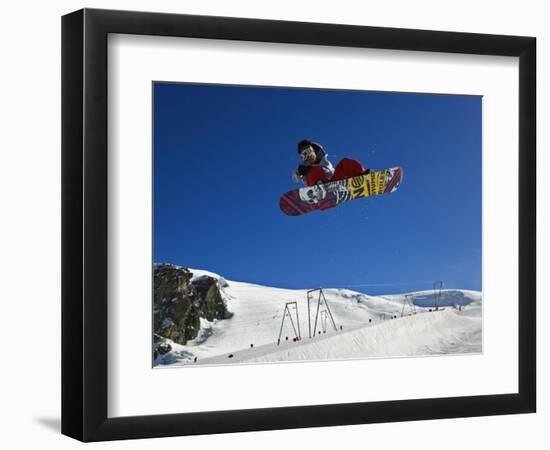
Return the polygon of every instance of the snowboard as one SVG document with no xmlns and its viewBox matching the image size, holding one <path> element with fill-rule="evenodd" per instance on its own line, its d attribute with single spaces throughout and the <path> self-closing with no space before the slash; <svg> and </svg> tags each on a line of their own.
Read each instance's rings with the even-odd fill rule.
<svg viewBox="0 0 550 450">
<path fill-rule="evenodd" d="M 287 216 L 297 216 L 317 210 L 323 210 L 335 207 L 346 202 L 357 199 L 396 191 L 402 182 L 403 171 L 399 166 L 378 171 L 372 171 L 365 175 L 361 175 L 341 180 L 324 183 L 292 190 L 287 192 L 280 197 L 280 208 Z"/>
</svg>

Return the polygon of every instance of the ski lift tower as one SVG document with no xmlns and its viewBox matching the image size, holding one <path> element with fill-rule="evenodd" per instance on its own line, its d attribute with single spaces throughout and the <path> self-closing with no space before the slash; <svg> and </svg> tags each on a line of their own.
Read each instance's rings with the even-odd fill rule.
<svg viewBox="0 0 550 450">
<path fill-rule="evenodd" d="M 401 313 L 401 317 L 403 317 L 406 309 L 407 307 L 409 312 L 410 310 L 412 314 L 416 314 L 416 308 L 413 301 L 413 294 L 406 294 L 403 303 L 403 307 Z"/>
<path fill-rule="evenodd" d="M 324 318 L 325 322 L 324 330 L 326 333 L 326 313 L 330 319 L 330 320 L 335 331 L 337 331 L 337 327 L 324 294 L 322 288 L 318 288 L 307 291 L 308 322 L 309 338 L 315 336 L 317 328 L 317 324 L 319 316 L 321 305 L 324 305 L 325 309 L 321 311 L 322 321 Z M 311 328 L 311 321 L 310 302 L 315 299 L 316 293 L 318 293 L 317 300 L 317 304 L 315 316 L 313 334 Z"/>
<path fill-rule="evenodd" d="M 292 328 L 294 332 L 294 340 L 301 340 L 301 336 L 299 319 L 298 312 L 297 302 L 295 301 L 293 302 L 287 302 L 284 309 L 277 345 L 280 344 L 283 328 L 286 317 L 288 317 L 290 321 Z M 293 312 L 294 310 L 296 321 L 296 327 L 293 320 L 291 311 L 290 307 L 294 307 Z"/>
<path fill-rule="evenodd" d="M 433 283 L 434 299 L 434 306 L 435 311 L 439 311 L 439 305 L 443 283 L 442 281 L 436 281 Z"/>
</svg>

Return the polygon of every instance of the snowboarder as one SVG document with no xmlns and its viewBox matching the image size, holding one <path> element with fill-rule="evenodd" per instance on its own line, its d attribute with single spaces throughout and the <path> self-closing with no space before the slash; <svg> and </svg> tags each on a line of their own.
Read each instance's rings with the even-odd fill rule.
<svg viewBox="0 0 550 450">
<path fill-rule="evenodd" d="M 298 152 L 302 161 L 293 174 L 293 180 L 297 182 L 302 181 L 308 186 L 313 186 L 319 183 L 325 183 L 331 181 L 336 181 L 360 175 L 369 173 L 369 169 L 365 169 L 360 162 L 352 159 L 345 158 L 339 161 L 335 169 L 328 159 L 328 155 L 321 145 L 306 139 L 302 139 L 297 145 Z"/>
<path fill-rule="evenodd" d="M 392 167 L 376 171 L 366 170 L 360 162 L 352 159 L 343 158 L 334 169 L 328 158 L 327 154 L 320 144 L 307 140 L 303 140 L 298 143 L 298 152 L 302 161 L 292 175 L 295 182 L 303 181 L 306 186 L 301 188 L 291 190 L 281 195 L 279 202 L 280 209 L 285 214 L 291 216 L 299 216 L 317 210 L 323 211 L 349 201 L 393 192 L 397 190 L 402 182 L 403 172 L 402 167 Z"/>
</svg>

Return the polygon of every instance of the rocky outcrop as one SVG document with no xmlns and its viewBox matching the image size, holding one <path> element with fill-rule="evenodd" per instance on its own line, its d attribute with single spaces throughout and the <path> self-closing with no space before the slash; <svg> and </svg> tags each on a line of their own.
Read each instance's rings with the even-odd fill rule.
<svg viewBox="0 0 550 450">
<path fill-rule="evenodd" d="M 169 264 L 155 264 L 154 269 L 153 318 L 154 333 L 182 345 L 188 341 L 197 337 L 200 329 L 200 317 L 209 321 L 225 319 L 231 317 L 224 302 L 217 279 L 209 276 L 202 276 L 192 281 L 193 275 L 188 269 Z"/>
<path fill-rule="evenodd" d="M 201 316 L 209 321 L 225 319 L 231 317 L 231 315 L 227 310 L 225 303 L 221 295 L 220 288 L 217 279 L 209 276 L 202 276 L 193 280 L 192 287 L 198 301 L 198 306 L 201 312 Z"/>
<path fill-rule="evenodd" d="M 198 333 L 200 326 L 200 316 L 190 284 L 192 274 L 189 270 L 170 265 L 165 264 L 154 266 L 154 286 L 153 319 L 154 332 L 179 344 L 185 344 L 189 339 L 193 339 Z"/>
</svg>

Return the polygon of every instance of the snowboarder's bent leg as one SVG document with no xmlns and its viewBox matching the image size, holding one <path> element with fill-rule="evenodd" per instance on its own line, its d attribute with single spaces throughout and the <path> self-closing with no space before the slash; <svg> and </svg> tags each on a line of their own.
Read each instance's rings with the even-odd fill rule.
<svg viewBox="0 0 550 450">
<path fill-rule="evenodd" d="M 360 175 L 364 173 L 365 169 L 360 162 L 356 161 L 356 160 L 344 158 L 337 165 L 335 169 L 334 175 L 332 176 L 331 181 L 336 181 Z"/>
<path fill-rule="evenodd" d="M 308 186 L 313 186 L 320 182 L 324 183 L 324 182 L 328 181 L 327 177 L 325 172 L 321 166 L 314 166 L 309 170 L 306 177 L 306 181 Z"/>
</svg>

